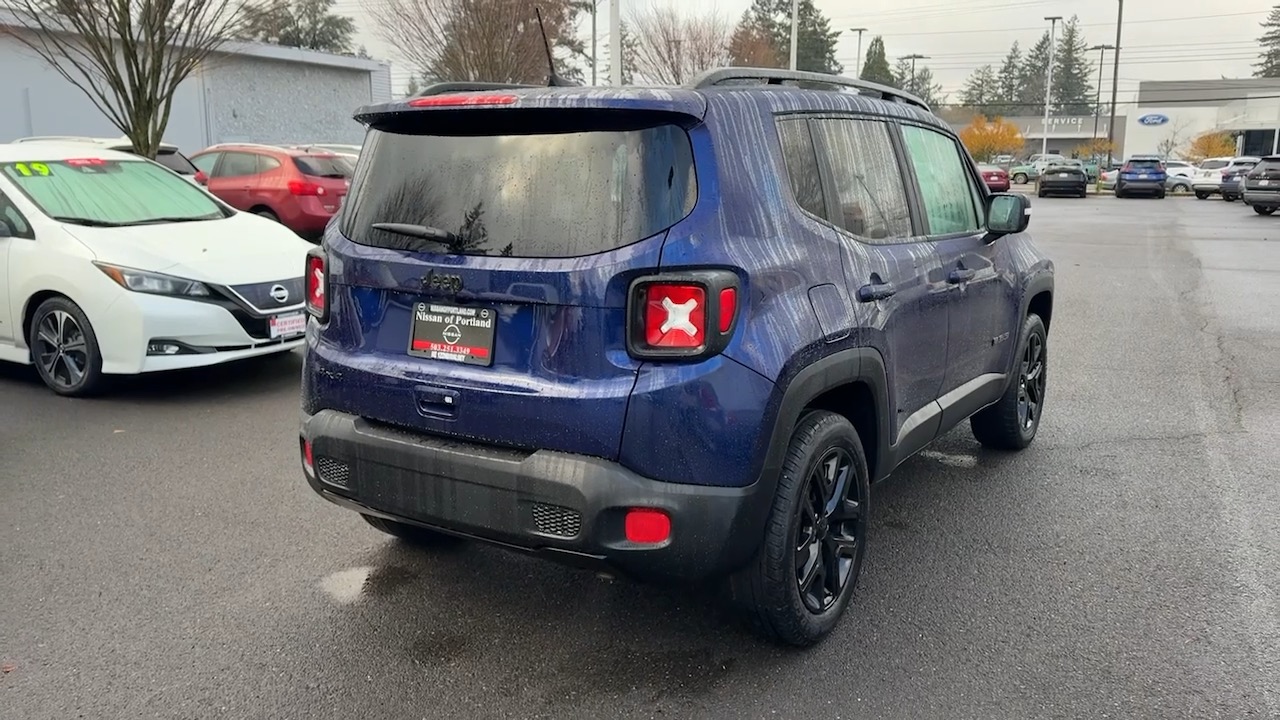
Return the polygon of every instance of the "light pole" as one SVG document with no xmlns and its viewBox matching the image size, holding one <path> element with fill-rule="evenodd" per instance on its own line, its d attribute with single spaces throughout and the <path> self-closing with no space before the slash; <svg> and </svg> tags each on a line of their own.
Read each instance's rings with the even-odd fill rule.
<svg viewBox="0 0 1280 720">
<path fill-rule="evenodd" d="M 621 36 L 621 10 L 622 0 L 611 0 L 610 13 L 610 36 L 611 50 L 610 83 L 615 87 L 622 86 L 622 69 L 624 60 L 623 55 L 623 44 Z"/>
<path fill-rule="evenodd" d="M 1106 50 L 1113 50 L 1115 46 L 1107 44 L 1100 44 L 1086 49 L 1087 51 L 1098 50 L 1100 53 L 1098 78 L 1098 82 L 1096 90 L 1095 107 L 1094 113 L 1095 117 L 1094 127 L 1092 136 L 1095 146 L 1095 156 L 1096 154 L 1096 143 L 1101 110 L 1100 102 L 1101 92 L 1101 86 L 1103 79 L 1103 70 Z"/>
<path fill-rule="evenodd" d="M 790 70 L 795 71 L 797 67 L 798 22 L 798 18 L 799 0 L 792 0 L 792 12 L 790 42 L 790 60 L 789 64 Z"/>
<path fill-rule="evenodd" d="M 861 75 L 862 53 L 861 53 L 863 33 L 869 29 L 860 27 L 858 28 L 850 28 L 849 32 L 856 32 L 858 36 L 857 49 L 857 53 L 855 65 L 855 78 L 860 79 Z"/>
<path fill-rule="evenodd" d="M 903 58 L 911 61 L 911 73 L 909 87 L 909 91 L 917 96 L 922 95 L 916 87 L 916 61 L 918 60 L 929 59 L 929 57 L 919 54 L 913 54 Z"/>
<path fill-rule="evenodd" d="M 1107 164 L 1110 165 L 1112 161 L 1112 146 L 1114 139 L 1115 116 L 1118 88 L 1118 74 L 1121 40 L 1123 9 L 1123 0 L 1118 0 L 1118 8 L 1116 34 L 1113 63 L 1113 85 L 1111 97 L 1110 112 L 1108 131 L 1108 145 Z"/>
<path fill-rule="evenodd" d="M 1053 74 L 1053 68 L 1055 60 L 1056 28 L 1057 21 L 1061 20 L 1062 16 L 1049 16 L 1044 18 L 1052 23 L 1049 41 L 1049 59 L 1047 68 L 1042 136 L 1042 155 L 1047 154 L 1047 146 L 1049 130 L 1049 123 Z"/>
<path fill-rule="evenodd" d="M 597 21 L 598 7 L 600 0 L 592 0 L 591 15 L 592 28 L 591 49 L 591 83 L 594 87 L 597 83 L 597 69 L 598 65 L 597 46 L 597 38 L 598 34 L 597 25 Z"/>
</svg>

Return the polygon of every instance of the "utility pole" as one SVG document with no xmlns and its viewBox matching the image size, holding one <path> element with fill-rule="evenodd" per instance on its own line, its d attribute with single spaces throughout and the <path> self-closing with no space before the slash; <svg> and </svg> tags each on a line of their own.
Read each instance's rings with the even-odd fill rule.
<svg viewBox="0 0 1280 720">
<path fill-rule="evenodd" d="M 855 78 L 860 79 L 861 75 L 861 66 L 863 61 L 862 52 L 862 35 L 869 29 L 860 27 L 858 28 L 850 28 L 849 32 L 856 32 L 858 36 L 857 47 L 857 53 L 855 65 Z"/>
<path fill-rule="evenodd" d="M 798 20 L 799 0 L 792 0 L 792 12 L 790 42 L 790 60 L 789 64 L 790 70 L 794 71 L 797 69 L 798 33 Z"/>
<path fill-rule="evenodd" d="M 911 73 L 908 91 L 916 95 L 922 95 L 916 88 L 916 60 L 930 59 L 928 57 L 920 54 L 913 54 L 903 58 L 911 61 Z"/>
<path fill-rule="evenodd" d="M 1096 147 L 1101 109 L 1100 101 L 1101 93 L 1101 86 L 1103 79 L 1103 72 L 1105 56 L 1105 51 L 1114 49 L 1114 45 L 1104 44 L 1100 44 L 1086 49 L 1088 51 L 1097 50 L 1100 52 L 1098 77 L 1098 83 L 1096 89 L 1095 108 L 1094 112 L 1095 120 L 1092 138 Z M 1094 161 L 1098 160 L 1095 156 Z"/>
<path fill-rule="evenodd" d="M 611 49 L 610 84 L 617 87 L 622 85 L 623 50 L 623 45 L 621 35 L 621 10 L 622 0 L 612 0 L 610 10 L 610 37 Z"/>
<path fill-rule="evenodd" d="M 1051 21 L 1051 28 L 1049 50 L 1049 60 L 1047 68 L 1042 135 L 1042 155 L 1047 153 L 1047 146 L 1049 130 L 1049 123 L 1053 75 L 1053 70 L 1055 59 L 1056 33 L 1056 23 L 1063 18 L 1059 16 L 1048 16 L 1043 19 Z"/>
<path fill-rule="evenodd" d="M 1107 164 L 1110 165 L 1112 161 L 1112 145 L 1114 141 L 1114 132 L 1118 85 L 1118 73 L 1121 43 L 1123 8 L 1123 0 L 1118 0 L 1118 8 L 1113 70 L 1113 85 L 1111 97 L 1110 112 L 1108 131 L 1108 145 Z"/>
</svg>

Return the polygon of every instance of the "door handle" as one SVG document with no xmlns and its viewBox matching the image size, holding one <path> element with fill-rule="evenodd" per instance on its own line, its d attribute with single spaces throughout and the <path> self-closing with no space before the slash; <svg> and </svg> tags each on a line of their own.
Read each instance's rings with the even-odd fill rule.
<svg viewBox="0 0 1280 720">
<path fill-rule="evenodd" d="M 953 284 L 958 284 L 970 281 L 975 277 L 976 271 L 972 269 L 957 268 L 951 271 L 947 278 L 948 283 Z"/>
<path fill-rule="evenodd" d="M 889 298 L 896 293 L 896 289 L 892 283 L 872 283 L 860 287 L 857 292 L 857 299 L 861 302 L 865 303 L 877 301 Z"/>
</svg>

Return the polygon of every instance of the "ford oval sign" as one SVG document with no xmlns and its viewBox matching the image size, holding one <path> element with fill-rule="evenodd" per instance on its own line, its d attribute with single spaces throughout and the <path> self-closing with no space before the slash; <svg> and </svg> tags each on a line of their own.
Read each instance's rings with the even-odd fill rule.
<svg viewBox="0 0 1280 720">
<path fill-rule="evenodd" d="M 1141 125 L 1148 126 L 1156 126 L 1165 124 L 1170 121 L 1167 116 L 1160 114 L 1148 114 L 1140 117 L 1138 121 Z"/>
</svg>

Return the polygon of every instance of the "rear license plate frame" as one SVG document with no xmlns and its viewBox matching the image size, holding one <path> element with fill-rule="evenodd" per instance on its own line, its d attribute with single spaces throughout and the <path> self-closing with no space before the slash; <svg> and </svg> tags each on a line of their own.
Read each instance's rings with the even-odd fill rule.
<svg viewBox="0 0 1280 720">
<path fill-rule="evenodd" d="M 410 356 L 477 366 L 488 367 L 492 365 L 496 335 L 497 313 L 493 308 L 482 306 L 463 306 L 417 300 L 412 306 L 409 323 L 409 336 L 407 352 Z"/>
</svg>

